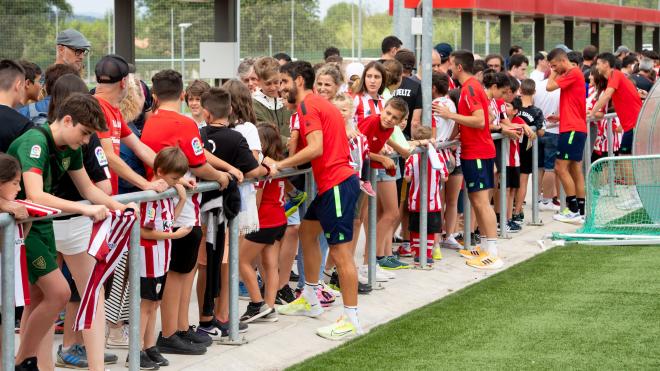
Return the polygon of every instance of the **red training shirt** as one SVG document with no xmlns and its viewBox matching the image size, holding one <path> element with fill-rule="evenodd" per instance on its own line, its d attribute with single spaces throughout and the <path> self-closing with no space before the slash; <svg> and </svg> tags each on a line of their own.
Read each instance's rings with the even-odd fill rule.
<svg viewBox="0 0 660 371">
<path fill-rule="evenodd" d="M 642 106 L 642 102 L 637 90 L 633 84 L 621 71 L 614 69 L 608 79 L 607 88 L 612 88 L 616 90 L 612 96 L 612 100 L 616 112 L 622 125 L 624 131 L 628 131 L 634 128 L 636 124 Z"/>
<path fill-rule="evenodd" d="M 279 227 L 287 224 L 287 220 L 284 207 L 285 203 L 284 197 L 285 195 L 285 179 L 271 179 L 273 180 L 262 181 L 257 184 L 257 188 L 263 189 L 261 200 L 258 210 L 259 224 L 261 228 L 270 228 Z"/>
<path fill-rule="evenodd" d="M 358 125 L 358 130 L 367 138 L 369 151 L 376 154 L 380 152 L 394 131 L 394 128 L 387 129 L 383 129 L 381 125 L 381 114 L 376 115 L 372 115 L 361 121 Z M 379 162 L 373 161 L 370 166 L 373 168 L 384 169 L 383 165 Z"/>
<path fill-rule="evenodd" d="M 560 133 L 569 132 L 573 131 L 586 133 L 586 112 L 584 108 L 586 100 L 586 90 L 584 77 L 582 72 L 578 67 L 574 67 L 562 75 L 557 77 L 555 81 L 561 89 L 560 96 Z"/>
<path fill-rule="evenodd" d="M 106 132 L 97 132 L 97 134 L 99 139 L 111 139 L 112 141 L 114 153 L 119 157 L 120 151 L 120 143 L 121 139 L 132 134 L 131 130 L 127 125 L 119 109 L 113 106 L 107 101 L 95 95 L 104 114 L 108 129 Z M 112 194 L 114 195 L 118 194 L 118 175 L 110 168 L 110 179 L 112 187 Z"/>
<path fill-rule="evenodd" d="M 490 133 L 489 124 L 489 107 L 490 103 L 482 86 L 477 79 L 472 76 L 465 81 L 461 89 L 461 93 L 458 108 L 458 114 L 466 116 L 471 116 L 473 112 L 482 109 L 484 117 L 484 127 L 480 129 L 459 125 L 461 148 L 461 159 L 471 160 L 476 159 L 490 159 L 495 157 L 495 147 Z"/>
<path fill-rule="evenodd" d="M 297 110 L 300 121 L 300 139 L 303 149 L 307 144 L 306 134 L 319 130 L 323 133 L 323 154 L 311 161 L 314 177 L 318 187 L 318 194 L 321 194 L 344 181 L 355 173 L 354 169 L 350 166 L 350 155 L 344 119 L 339 110 L 330 102 L 317 94 L 311 93 L 306 96 L 303 102 L 299 104 Z"/>
</svg>

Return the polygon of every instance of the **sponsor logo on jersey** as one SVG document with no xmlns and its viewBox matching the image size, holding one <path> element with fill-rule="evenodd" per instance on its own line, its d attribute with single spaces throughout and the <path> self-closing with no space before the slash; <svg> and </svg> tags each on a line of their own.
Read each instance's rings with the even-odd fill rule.
<svg viewBox="0 0 660 371">
<path fill-rule="evenodd" d="M 95 148 L 95 155 L 100 166 L 106 166 L 108 165 L 108 161 L 102 148 L 100 146 Z"/>
<path fill-rule="evenodd" d="M 40 158 L 42 150 L 40 146 L 35 144 L 31 148 L 29 156 L 31 158 Z"/>
<path fill-rule="evenodd" d="M 194 154 L 198 156 L 202 154 L 203 152 L 203 146 L 202 146 L 199 138 L 195 137 L 196 138 L 193 138 L 191 143 L 193 151 Z"/>
</svg>

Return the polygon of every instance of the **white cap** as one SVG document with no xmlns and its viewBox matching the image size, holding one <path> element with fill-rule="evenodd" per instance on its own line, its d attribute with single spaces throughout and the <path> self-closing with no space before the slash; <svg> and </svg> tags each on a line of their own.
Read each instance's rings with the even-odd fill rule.
<svg viewBox="0 0 660 371">
<path fill-rule="evenodd" d="M 361 78 L 365 67 L 362 63 L 356 62 L 352 62 L 346 66 L 346 76 L 349 80 L 352 76 L 356 75 Z"/>
</svg>

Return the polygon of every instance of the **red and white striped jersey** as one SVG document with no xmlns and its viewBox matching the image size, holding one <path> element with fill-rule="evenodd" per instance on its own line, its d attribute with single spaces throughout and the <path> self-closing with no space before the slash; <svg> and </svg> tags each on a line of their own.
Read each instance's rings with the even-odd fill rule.
<svg viewBox="0 0 660 371">
<path fill-rule="evenodd" d="M 362 94 L 357 94 L 354 98 L 354 107 L 353 122 L 355 127 L 363 120 L 368 117 L 372 115 L 380 114 L 383 109 L 383 97 L 379 95 L 378 99 L 373 99 L 367 92 Z"/>
<path fill-rule="evenodd" d="M 443 156 L 439 155 L 440 162 L 442 166 L 440 170 L 433 169 L 430 160 L 427 160 L 428 198 L 428 212 L 434 212 L 441 211 L 442 205 L 440 195 L 441 183 L 442 179 L 448 177 L 448 173 Z M 417 153 L 412 155 L 406 160 L 405 167 L 405 176 L 411 178 L 410 183 L 410 188 L 408 194 L 408 207 L 410 211 L 416 212 L 420 211 L 421 196 L 420 187 L 420 164 L 421 154 Z"/>
<path fill-rule="evenodd" d="M 436 143 L 441 143 L 449 140 L 455 126 L 455 122 L 453 120 L 445 119 L 436 114 L 432 114 L 432 128 L 436 128 Z M 451 112 L 456 113 L 457 111 L 456 107 L 452 100 L 447 96 L 435 98 L 432 103 L 435 103 L 446 106 Z M 453 152 L 456 162 L 456 166 L 460 166 L 460 145 L 455 151 L 448 148 L 441 149 L 441 151 L 445 157 L 450 156 L 450 152 Z M 451 78 L 450 81 L 454 81 Z"/>
<path fill-rule="evenodd" d="M 594 143 L 593 151 L 600 155 L 608 153 L 607 120 L 603 119 L 596 122 L 597 128 L 597 134 Z M 618 151 L 623 133 L 621 132 L 617 132 L 617 128 L 621 125 L 618 117 L 615 117 L 612 122 L 613 144 L 613 150 L 614 152 Z M 589 86 L 588 97 L 586 101 L 586 110 L 588 111 L 592 110 L 597 101 L 600 96 L 594 86 Z M 598 112 L 606 113 L 609 107 L 609 102 Z"/>
<path fill-rule="evenodd" d="M 171 239 L 157 240 L 146 239 L 141 237 L 140 241 L 141 269 L 141 277 L 152 278 L 161 277 L 165 275 L 169 268 L 171 253 Z M 172 198 L 167 199 L 145 202 L 140 205 L 140 224 L 142 228 L 149 229 L 160 232 L 173 232 L 174 210 L 174 203 Z"/>
<path fill-rule="evenodd" d="M 369 153 L 369 142 L 366 136 L 360 133 L 353 138 L 349 139 L 349 146 L 351 161 L 350 163 L 352 167 L 354 167 L 361 178 L 362 166 L 365 160 Z"/>
<path fill-rule="evenodd" d="M 456 84 L 453 78 L 449 77 L 448 82 L 448 90 L 452 90 L 457 88 Z"/>
<path fill-rule="evenodd" d="M 296 112 L 293 112 L 290 118 L 290 124 L 289 122 L 290 128 L 290 132 L 292 132 L 295 130 L 300 130 L 300 123 L 298 115 L 296 110 Z"/>
<path fill-rule="evenodd" d="M 490 100 L 489 114 L 490 120 L 490 124 L 499 126 L 501 121 L 508 118 L 506 112 L 506 103 L 501 99 L 494 99 L 494 98 Z"/>
<path fill-rule="evenodd" d="M 509 155 L 507 161 L 507 166 L 512 167 L 520 167 L 520 140 L 510 139 L 509 146 Z M 511 119 L 511 122 L 518 131 L 522 133 L 522 126 L 526 125 L 523 119 L 518 116 L 516 116 Z"/>
</svg>

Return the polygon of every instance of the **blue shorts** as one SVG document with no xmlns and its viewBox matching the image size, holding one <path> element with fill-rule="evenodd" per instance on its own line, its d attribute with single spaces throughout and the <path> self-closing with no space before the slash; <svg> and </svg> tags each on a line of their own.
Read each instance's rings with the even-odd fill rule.
<svg viewBox="0 0 660 371">
<path fill-rule="evenodd" d="M 396 175 L 392 176 L 388 174 L 386 169 L 378 169 L 377 172 L 377 182 L 391 181 L 395 181 L 401 178 L 401 174 L 400 167 L 396 165 Z"/>
<path fill-rule="evenodd" d="M 570 131 L 568 132 L 560 133 L 556 152 L 558 160 L 567 160 L 579 162 L 583 160 L 584 148 L 587 134 L 583 132 Z"/>
<path fill-rule="evenodd" d="M 470 193 L 494 188 L 494 158 L 489 159 L 474 159 L 470 160 L 466 159 L 461 159 L 461 166 L 469 194 Z"/>
<path fill-rule="evenodd" d="M 622 137 L 620 146 L 619 150 L 619 154 L 632 154 L 632 150 L 634 134 L 634 129 L 631 129 L 631 130 L 624 132 Z M 616 133 L 613 134 L 616 135 Z"/>
<path fill-rule="evenodd" d="M 559 134 L 551 133 L 546 131 L 544 135 L 540 137 L 543 149 L 543 152 L 539 152 L 539 167 L 542 167 L 546 171 L 550 171 L 554 170 L 557 153 L 558 140 Z"/>
<path fill-rule="evenodd" d="M 318 220 L 320 223 L 329 245 L 335 245 L 350 242 L 353 238 L 353 223 L 355 215 L 356 204 L 361 191 L 360 190 L 359 179 L 355 174 L 348 178 L 339 184 L 321 194 L 318 194 L 311 203 L 304 217 L 305 220 Z"/>
</svg>

